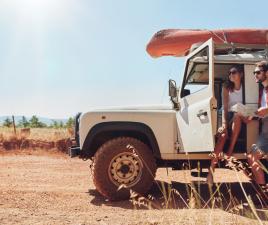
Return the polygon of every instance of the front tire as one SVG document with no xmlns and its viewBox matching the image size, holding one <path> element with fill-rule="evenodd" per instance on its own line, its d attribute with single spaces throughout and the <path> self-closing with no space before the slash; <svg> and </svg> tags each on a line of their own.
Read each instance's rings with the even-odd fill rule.
<svg viewBox="0 0 268 225">
<path fill-rule="evenodd" d="M 146 193 L 151 187 L 155 178 L 156 168 L 155 160 L 149 147 L 142 142 L 134 138 L 128 137 L 119 137 L 106 142 L 98 149 L 94 157 L 93 164 L 93 181 L 97 190 L 104 196 L 111 200 L 117 200 L 128 199 L 130 195 L 130 189 L 142 195 Z"/>
</svg>

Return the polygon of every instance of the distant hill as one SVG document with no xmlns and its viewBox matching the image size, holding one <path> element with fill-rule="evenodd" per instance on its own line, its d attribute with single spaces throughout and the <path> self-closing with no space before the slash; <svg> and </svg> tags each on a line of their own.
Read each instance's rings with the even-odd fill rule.
<svg viewBox="0 0 268 225">
<path fill-rule="evenodd" d="M 37 116 L 40 122 L 44 123 L 48 125 L 52 124 L 53 122 L 54 121 L 66 123 L 68 119 L 55 119 L 43 117 L 39 117 Z M 5 119 L 8 118 L 12 119 L 12 116 L 0 116 L 0 125 L 2 125 Z M 14 116 L 15 120 L 15 123 L 18 124 L 21 119 L 22 121 L 22 116 Z M 30 120 L 31 117 L 26 117 L 27 120 Z"/>
</svg>

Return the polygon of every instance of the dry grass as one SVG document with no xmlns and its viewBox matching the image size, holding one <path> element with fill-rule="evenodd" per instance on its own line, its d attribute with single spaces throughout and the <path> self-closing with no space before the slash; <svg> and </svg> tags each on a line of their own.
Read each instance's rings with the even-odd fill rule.
<svg viewBox="0 0 268 225">
<path fill-rule="evenodd" d="M 57 149 L 64 152 L 67 152 L 72 143 L 71 142 L 71 138 L 73 134 L 73 131 L 69 129 L 63 129 L 65 128 L 60 129 L 46 128 L 37 128 L 17 129 L 15 135 L 13 128 L 0 127 L 0 148 L 7 150 L 20 149 L 35 149 L 39 148 L 44 149 Z"/>
<path fill-rule="evenodd" d="M 27 138 L 31 139 L 40 140 L 45 140 L 56 141 L 61 139 L 70 138 L 71 138 L 72 134 L 72 131 L 65 128 L 53 129 L 55 128 L 30 128 L 30 134 Z M 16 131 L 16 135 L 15 134 L 13 128 L 1 127 L 0 128 L 0 140 L 2 139 L 6 140 L 14 137 L 14 136 L 17 136 L 19 138 L 23 136 L 21 132 L 22 129 L 19 129 L 19 127 Z"/>
<path fill-rule="evenodd" d="M 215 183 L 213 185 L 198 181 L 182 184 L 178 184 L 166 183 L 161 181 L 154 183 L 159 191 L 157 197 L 150 195 L 144 197 L 133 191 L 132 190 L 130 198 L 135 208 L 162 209 L 185 209 L 189 210 L 194 209 L 207 209 L 211 210 L 211 219 L 213 216 L 213 212 L 217 209 L 222 210 L 228 213 L 240 215 L 255 220 L 256 224 L 265 224 L 268 220 L 268 199 L 264 191 L 254 184 L 248 183 L 245 185 L 241 176 L 249 175 L 251 170 L 247 164 L 238 160 L 233 157 L 228 157 L 224 156 L 221 160 L 225 161 L 226 166 L 234 172 L 236 180 L 235 185 L 226 183 Z M 210 219 L 207 224 L 213 224 L 216 222 Z M 137 154 L 135 149 L 132 145 L 133 153 Z M 192 169 L 191 168 L 187 168 L 186 172 Z M 193 223 L 194 224 L 198 224 L 198 220 Z M 239 224 L 237 220 L 234 224 Z M 199 178 L 202 174 L 198 174 Z M 159 199 L 163 199 L 160 202 Z M 145 164 L 147 163 L 143 160 Z"/>
</svg>

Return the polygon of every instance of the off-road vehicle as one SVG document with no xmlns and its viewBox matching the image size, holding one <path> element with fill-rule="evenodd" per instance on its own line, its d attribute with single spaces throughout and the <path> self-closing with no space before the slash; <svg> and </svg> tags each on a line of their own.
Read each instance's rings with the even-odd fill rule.
<svg viewBox="0 0 268 225">
<path fill-rule="evenodd" d="M 253 73 L 256 63 L 267 58 L 267 46 L 230 44 L 214 44 L 212 39 L 196 47 L 186 57 L 185 69 L 181 86 L 177 88 L 175 81 L 169 80 L 169 94 L 171 98 L 170 107 L 154 107 L 93 110 L 76 116 L 75 135 L 77 146 L 70 149 L 71 156 L 79 155 L 80 158 L 93 160 L 93 180 L 97 190 L 108 199 L 120 199 L 127 198 L 131 189 L 141 194 L 145 194 L 150 188 L 153 183 L 157 168 L 164 167 L 170 167 L 174 169 L 181 169 L 184 162 L 190 164 L 192 169 L 198 165 L 208 167 L 211 158 L 210 153 L 214 151 L 217 128 L 221 126 L 222 116 L 222 90 L 223 84 L 227 77 L 229 69 L 234 65 L 240 65 L 244 69 L 243 90 L 243 103 L 257 108 L 259 88 L 254 79 Z M 246 155 L 250 150 L 251 146 L 255 143 L 259 132 L 259 122 L 254 120 L 243 127 L 234 150 L 233 156 L 241 161 L 246 160 Z"/>
</svg>

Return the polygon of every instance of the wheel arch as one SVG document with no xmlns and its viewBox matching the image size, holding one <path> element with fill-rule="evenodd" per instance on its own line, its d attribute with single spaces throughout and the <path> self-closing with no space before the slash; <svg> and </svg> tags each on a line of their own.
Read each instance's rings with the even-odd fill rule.
<svg viewBox="0 0 268 225">
<path fill-rule="evenodd" d="M 151 128 L 147 125 L 143 123 L 137 122 L 104 122 L 94 125 L 87 135 L 83 145 L 81 149 L 81 157 L 86 158 L 92 158 L 100 146 L 107 141 L 114 138 L 122 136 L 131 137 L 135 138 L 143 142 L 149 146 L 154 156 L 155 157 L 161 159 L 159 147 L 155 136 Z"/>
</svg>

